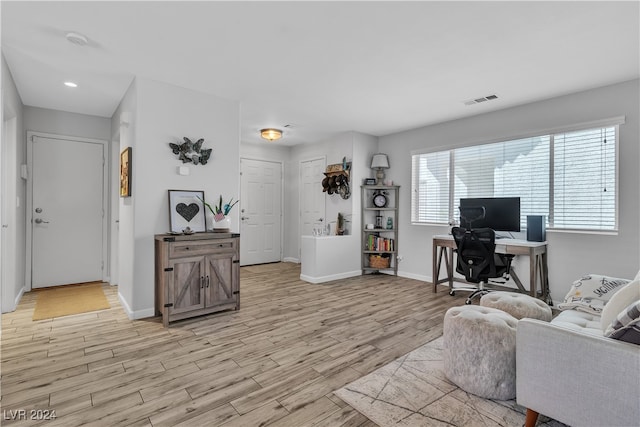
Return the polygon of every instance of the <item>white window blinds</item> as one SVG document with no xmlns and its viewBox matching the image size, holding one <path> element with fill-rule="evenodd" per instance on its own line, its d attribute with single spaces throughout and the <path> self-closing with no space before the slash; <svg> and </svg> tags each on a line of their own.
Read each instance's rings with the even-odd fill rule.
<svg viewBox="0 0 640 427">
<path fill-rule="evenodd" d="M 458 207 L 461 198 L 478 197 L 521 197 L 521 228 L 526 228 L 526 215 L 547 215 L 548 228 L 609 231 L 617 229 L 617 169 L 616 164 L 617 126 L 546 135 L 422 154 L 412 155 L 412 221 L 416 223 L 446 224 L 459 218 Z"/>
<path fill-rule="evenodd" d="M 551 207 L 549 220 L 553 227 L 558 228 L 598 230 L 616 230 L 616 127 L 605 128 L 554 135 L 553 202 Z"/>
</svg>

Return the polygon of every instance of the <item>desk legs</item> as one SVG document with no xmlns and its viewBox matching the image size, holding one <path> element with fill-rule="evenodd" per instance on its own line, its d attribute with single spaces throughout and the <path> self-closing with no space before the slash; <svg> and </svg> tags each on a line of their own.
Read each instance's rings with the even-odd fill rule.
<svg viewBox="0 0 640 427">
<path fill-rule="evenodd" d="M 433 292 L 437 293 L 437 285 L 443 281 L 448 280 L 450 292 L 453 288 L 453 249 L 445 247 L 438 246 L 434 244 L 433 247 L 432 266 L 433 272 L 432 270 Z M 439 278 L 443 255 L 445 262 L 445 266 L 447 273 L 447 279 L 440 280 Z"/>
<path fill-rule="evenodd" d="M 437 291 L 437 287 L 439 274 L 439 270 L 440 266 L 438 260 L 438 252 L 442 249 L 436 245 L 434 240 L 432 247 L 432 272 L 433 292 L 436 293 Z"/>
<path fill-rule="evenodd" d="M 530 296 L 537 297 L 537 275 L 539 263 L 538 260 L 538 256 L 534 253 L 533 249 L 529 249 L 529 259 L 530 263 L 529 267 L 530 279 L 529 281 L 530 285 Z"/>
<path fill-rule="evenodd" d="M 547 254 L 546 250 L 540 251 L 535 248 L 528 249 L 529 262 L 529 271 L 530 275 L 529 280 L 530 285 L 529 294 L 537 298 L 539 288 L 543 298 L 548 305 L 552 305 L 549 293 Z M 450 293 L 453 289 L 453 282 L 459 279 L 454 279 L 454 249 L 448 246 L 440 246 L 434 241 L 432 251 L 432 270 L 433 292 L 437 293 L 437 285 L 444 282 L 448 282 Z M 527 292 L 518 276 L 513 268 L 509 271 L 511 277 L 517 286 L 519 291 L 523 293 Z M 444 258 L 447 277 L 440 280 L 440 275 L 443 258 Z M 527 253 L 518 252 L 523 256 Z"/>
</svg>

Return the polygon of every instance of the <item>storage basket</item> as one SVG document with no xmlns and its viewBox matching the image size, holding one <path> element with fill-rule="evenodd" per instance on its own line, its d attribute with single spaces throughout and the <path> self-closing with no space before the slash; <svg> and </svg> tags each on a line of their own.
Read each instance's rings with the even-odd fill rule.
<svg viewBox="0 0 640 427">
<path fill-rule="evenodd" d="M 390 258 L 384 257 L 377 255 L 370 255 L 369 258 L 369 266 L 372 268 L 389 268 L 390 264 Z"/>
</svg>

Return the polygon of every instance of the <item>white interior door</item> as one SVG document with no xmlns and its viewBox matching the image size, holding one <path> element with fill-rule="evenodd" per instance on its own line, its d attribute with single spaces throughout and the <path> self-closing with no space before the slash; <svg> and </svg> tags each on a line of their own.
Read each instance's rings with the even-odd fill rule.
<svg viewBox="0 0 640 427">
<path fill-rule="evenodd" d="M 31 225 L 31 283 L 33 288 L 103 280 L 104 209 L 104 188 L 105 184 L 104 161 L 105 144 L 85 141 L 34 135 L 31 141 L 31 201 L 30 205 Z"/>
<path fill-rule="evenodd" d="M 301 192 L 300 196 L 301 204 L 301 235 L 313 235 L 314 224 L 321 224 L 326 227 L 325 214 L 325 194 L 322 190 L 322 182 L 327 161 L 323 158 L 300 162 L 300 173 L 301 177 L 300 186 Z"/>
<path fill-rule="evenodd" d="M 281 261 L 281 252 L 282 167 L 280 163 L 259 160 L 241 159 L 241 199 L 240 203 L 241 213 L 240 256 L 241 265 L 249 265 Z"/>
</svg>

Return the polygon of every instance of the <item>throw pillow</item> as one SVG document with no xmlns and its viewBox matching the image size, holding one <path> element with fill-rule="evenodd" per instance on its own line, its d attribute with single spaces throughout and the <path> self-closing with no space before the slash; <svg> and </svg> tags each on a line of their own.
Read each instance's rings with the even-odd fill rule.
<svg viewBox="0 0 640 427">
<path fill-rule="evenodd" d="M 629 305 L 626 309 L 622 311 L 607 329 L 604 334 L 605 336 L 636 344 L 640 344 L 640 300 Z"/>
<path fill-rule="evenodd" d="M 630 280 L 599 275 L 589 274 L 574 282 L 569 292 L 566 296 L 563 303 L 558 304 L 559 310 L 573 309 L 600 316 L 605 305 L 612 295 L 623 286 L 630 282 Z"/>
<path fill-rule="evenodd" d="M 604 334 L 608 327 L 615 319 L 617 315 L 633 302 L 640 300 L 640 270 L 634 279 L 615 293 L 606 304 L 602 311 L 601 318 L 601 328 Z"/>
</svg>

